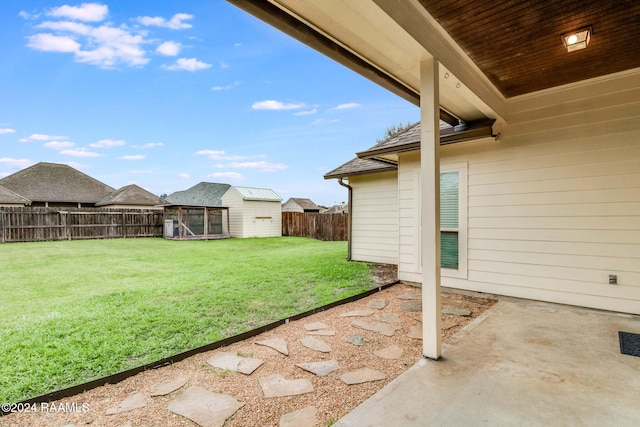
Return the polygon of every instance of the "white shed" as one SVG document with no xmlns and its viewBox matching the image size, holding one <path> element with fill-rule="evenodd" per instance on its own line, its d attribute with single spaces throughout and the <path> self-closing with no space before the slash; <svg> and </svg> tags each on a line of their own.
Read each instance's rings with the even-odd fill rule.
<svg viewBox="0 0 640 427">
<path fill-rule="evenodd" d="M 282 200 L 273 190 L 260 188 L 230 186 L 226 193 L 221 198 L 223 206 L 229 207 L 231 236 L 240 238 L 257 237 L 280 237 L 282 233 L 281 204 Z"/>
<path fill-rule="evenodd" d="M 280 237 L 282 233 L 281 204 L 282 200 L 272 189 L 244 187 L 238 187 L 227 184 L 202 182 L 184 191 L 178 191 L 168 196 L 167 200 L 174 205 L 229 208 L 229 231 L 231 237 L 241 238 L 254 237 Z"/>
</svg>

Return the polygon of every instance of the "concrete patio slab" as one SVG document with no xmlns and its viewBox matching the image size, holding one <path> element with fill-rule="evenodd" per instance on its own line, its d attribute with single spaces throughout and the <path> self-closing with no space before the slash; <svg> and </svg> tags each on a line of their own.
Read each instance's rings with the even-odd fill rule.
<svg viewBox="0 0 640 427">
<path fill-rule="evenodd" d="M 443 357 L 438 361 L 423 359 L 336 423 L 336 427 L 361 427 L 385 425 L 420 426 L 430 425 L 445 426 L 473 425 L 496 426 L 516 425 L 545 426 L 551 425 L 624 426 L 637 425 L 640 415 L 640 358 L 619 354 L 618 330 L 640 331 L 640 317 L 553 304 L 519 300 L 502 300 L 443 346 Z"/>
</svg>

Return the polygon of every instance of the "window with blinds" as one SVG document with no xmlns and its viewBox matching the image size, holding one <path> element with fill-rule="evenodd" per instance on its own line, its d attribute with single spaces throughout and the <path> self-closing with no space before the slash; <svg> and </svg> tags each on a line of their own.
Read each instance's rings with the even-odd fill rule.
<svg viewBox="0 0 640 427">
<path fill-rule="evenodd" d="M 440 174 L 440 212 L 441 242 L 441 267 L 458 270 L 459 264 L 459 172 L 446 172 Z"/>
</svg>

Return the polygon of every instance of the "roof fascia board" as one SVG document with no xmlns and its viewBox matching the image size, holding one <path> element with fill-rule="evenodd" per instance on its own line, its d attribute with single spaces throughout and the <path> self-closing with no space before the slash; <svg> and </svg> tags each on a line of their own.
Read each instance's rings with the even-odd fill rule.
<svg viewBox="0 0 640 427">
<path fill-rule="evenodd" d="M 371 170 L 367 170 L 337 174 L 325 174 L 323 179 L 330 179 L 343 178 L 353 176 L 369 175 L 379 173 L 386 172 L 390 172 L 397 171 L 397 167 L 398 166 L 394 167 L 390 165 L 386 168 L 382 168 Z M 376 160 L 378 159 L 373 159 Z"/>
<path fill-rule="evenodd" d="M 506 99 L 462 50 L 417 0 L 410 0 L 399 2 L 395 0 L 371 0 L 408 33 L 453 74 L 477 97 L 474 103 L 487 117 L 506 120 Z"/>
</svg>

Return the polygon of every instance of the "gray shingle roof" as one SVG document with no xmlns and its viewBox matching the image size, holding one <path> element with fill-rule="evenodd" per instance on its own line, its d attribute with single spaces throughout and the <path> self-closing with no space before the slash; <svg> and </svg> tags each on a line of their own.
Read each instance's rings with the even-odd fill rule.
<svg viewBox="0 0 640 427">
<path fill-rule="evenodd" d="M 299 206 L 304 210 L 315 210 L 319 211 L 320 207 L 315 204 L 314 202 L 307 198 L 290 198 L 290 200 L 293 200 Z"/>
<path fill-rule="evenodd" d="M 167 204 L 167 201 L 134 184 L 125 186 L 116 191 L 111 193 L 96 204 L 96 206 L 121 205 L 152 206 Z"/>
<path fill-rule="evenodd" d="M 200 182 L 200 183 L 184 191 L 178 191 L 171 194 L 165 199 L 173 205 L 200 206 L 207 207 L 222 207 L 222 197 L 232 185 L 206 182 Z"/>
<path fill-rule="evenodd" d="M 325 179 L 339 178 L 344 177 L 358 175 L 362 175 L 381 172 L 397 170 L 397 166 L 391 164 L 369 159 L 355 158 L 351 160 L 324 175 Z"/>
<path fill-rule="evenodd" d="M 0 204 L 23 204 L 27 205 L 32 203 L 30 200 L 0 185 Z"/>
<path fill-rule="evenodd" d="M 49 202 L 86 203 L 94 204 L 105 197 L 115 189 L 65 164 L 41 162 L 17 172 L 4 178 L 0 179 L 0 185 L 34 202 Z"/>
</svg>

